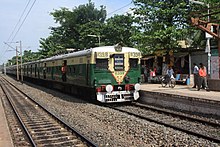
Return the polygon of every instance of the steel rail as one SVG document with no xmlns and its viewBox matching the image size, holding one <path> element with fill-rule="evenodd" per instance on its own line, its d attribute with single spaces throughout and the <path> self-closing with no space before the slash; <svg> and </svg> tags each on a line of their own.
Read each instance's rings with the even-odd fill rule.
<svg viewBox="0 0 220 147">
<path fill-rule="evenodd" d="M 126 114 L 134 116 L 141 119 L 156 123 L 160 125 L 162 125 L 166 127 L 172 128 L 173 129 L 178 130 L 191 135 L 197 136 L 197 137 L 205 139 L 213 142 L 220 143 L 220 139 L 215 138 L 211 137 L 195 132 L 185 129 L 184 129 L 180 127 L 175 126 L 170 124 L 159 121 L 154 119 L 148 118 L 144 116 L 139 115 L 134 113 L 119 109 L 113 106 L 104 105 L 106 106 L 104 107 L 107 107 L 123 113 L 127 113 Z"/>
<path fill-rule="evenodd" d="M 28 130 L 23 122 L 16 109 L 12 101 L 11 102 L 11 97 L 9 93 L 7 91 L 3 86 L 1 83 L 1 87 L 3 91 L 4 92 L 7 99 L 12 108 L 12 109 L 16 116 L 19 122 L 27 136 L 29 141 L 30 142 L 32 146 L 36 147 L 36 145 L 33 139 Z"/>
<path fill-rule="evenodd" d="M 16 89 L 21 93 L 28 98 L 39 107 L 46 112 L 56 120 L 58 121 L 56 122 L 58 122 L 72 132 L 76 134 L 81 138 L 84 143 L 85 141 L 87 145 L 92 147 L 96 147 L 99 145 L 97 145 L 90 140 L 86 137 L 80 133 L 74 128 L 68 124 L 64 121 L 62 120 L 57 116 L 53 113 L 52 113 L 47 109 L 45 108 L 40 104 L 36 101 L 21 90 L 12 83 L 6 79 L 2 77 L 5 81 L 7 81 L 10 85 Z"/>
<path fill-rule="evenodd" d="M 208 121 L 201 119 L 186 115 L 178 113 L 172 112 L 167 110 L 163 110 L 159 108 L 151 107 L 143 104 L 137 103 L 132 103 L 132 106 L 136 106 L 142 109 L 149 109 L 147 110 L 158 111 L 156 112 L 161 113 L 173 116 L 174 117 L 176 117 L 183 118 L 183 119 L 197 122 L 206 124 L 214 127 L 219 127 L 220 129 L 220 123 L 216 123 L 214 122 Z"/>
</svg>

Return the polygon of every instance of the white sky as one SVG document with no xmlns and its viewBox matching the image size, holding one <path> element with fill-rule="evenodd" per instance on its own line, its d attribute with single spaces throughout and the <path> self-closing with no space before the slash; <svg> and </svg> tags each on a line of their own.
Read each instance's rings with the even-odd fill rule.
<svg viewBox="0 0 220 147">
<path fill-rule="evenodd" d="M 39 42 L 40 38 L 45 38 L 49 35 L 50 31 L 49 26 L 57 26 L 54 22 L 53 17 L 48 14 L 55 9 L 59 9 L 61 7 L 66 7 L 71 9 L 77 7 L 81 4 L 85 4 L 88 3 L 88 0 L 36 0 L 36 1 L 33 7 L 19 31 L 15 37 L 15 35 L 23 20 L 30 8 L 34 1 L 35 0 L 0 0 L 0 21 L 1 19 L 0 28 L 0 65 L 7 62 L 7 60 L 15 56 L 15 51 L 7 46 L 4 42 L 11 42 L 14 37 L 13 42 L 22 41 L 23 50 L 31 50 L 35 53 L 39 47 Z M 100 4 L 106 6 L 107 14 L 109 14 L 109 12 L 112 17 L 115 14 L 122 14 L 130 10 L 129 8 L 133 7 L 133 3 L 122 9 L 119 9 L 125 6 L 131 2 L 131 0 L 92 0 L 95 4 L 98 9 L 100 8 Z M 25 12 L 23 17 L 19 20 L 21 15 L 29 1 L 31 1 L 27 8 Z M 20 44 L 17 43 L 11 43 L 10 45 L 14 48 Z M 15 27 L 18 22 L 16 29 Z M 13 35 L 12 33 L 15 28 Z M 115 12 L 115 10 L 119 10 Z M 106 16 L 109 17 L 111 16 Z"/>
</svg>

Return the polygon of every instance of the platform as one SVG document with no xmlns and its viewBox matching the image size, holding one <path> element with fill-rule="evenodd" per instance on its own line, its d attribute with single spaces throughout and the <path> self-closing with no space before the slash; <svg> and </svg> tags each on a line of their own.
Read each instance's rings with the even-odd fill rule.
<svg viewBox="0 0 220 147">
<path fill-rule="evenodd" d="M 167 107 L 181 110 L 205 114 L 219 116 L 220 118 L 220 92 L 215 91 L 211 91 L 207 92 L 206 90 L 202 89 L 200 91 L 187 85 L 177 85 L 173 88 L 169 87 L 162 87 L 161 84 L 142 84 L 140 93 L 141 97 L 139 101 L 150 104 L 154 105 L 158 105 L 163 107 Z"/>
<path fill-rule="evenodd" d="M 13 147 L 13 145 L 9 129 L 6 118 L 4 110 L 2 103 L 2 101 L 0 98 L 0 147 Z M 2 92 L 0 89 L 0 95 L 1 99 L 3 97 Z"/>
</svg>

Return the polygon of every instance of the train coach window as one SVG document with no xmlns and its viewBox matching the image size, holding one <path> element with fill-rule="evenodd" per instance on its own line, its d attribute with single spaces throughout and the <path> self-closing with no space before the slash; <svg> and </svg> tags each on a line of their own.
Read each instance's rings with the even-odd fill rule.
<svg viewBox="0 0 220 147">
<path fill-rule="evenodd" d="M 108 68 L 108 59 L 96 59 L 96 69 L 101 70 L 99 69 L 103 70 L 107 70 Z"/>
<path fill-rule="evenodd" d="M 137 68 L 138 66 L 138 59 L 129 59 L 129 62 L 130 68 Z"/>
</svg>

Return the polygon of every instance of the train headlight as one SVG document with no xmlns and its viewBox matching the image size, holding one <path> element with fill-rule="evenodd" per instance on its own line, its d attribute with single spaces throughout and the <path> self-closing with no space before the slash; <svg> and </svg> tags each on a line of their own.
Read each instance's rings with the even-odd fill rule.
<svg viewBox="0 0 220 147">
<path fill-rule="evenodd" d="M 106 91 L 109 93 L 111 93 L 113 90 L 113 86 L 111 85 L 107 85 L 106 87 Z"/>
<path fill-rule="evenodd" d="M 140 84 L 138 83 L 136 83 L 135 86 L 134 86 L 136 91 L 139 91 L 140 89 Z"/>
</svg>

